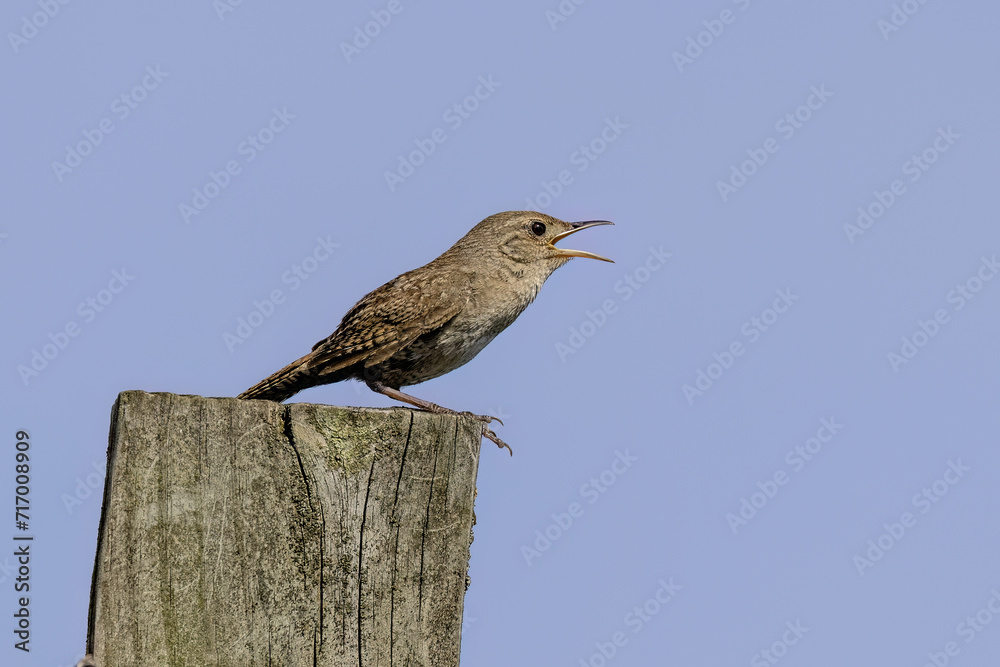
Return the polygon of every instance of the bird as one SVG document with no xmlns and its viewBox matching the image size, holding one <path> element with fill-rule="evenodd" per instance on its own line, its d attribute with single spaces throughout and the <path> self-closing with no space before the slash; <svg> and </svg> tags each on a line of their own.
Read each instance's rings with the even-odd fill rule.
<svg viewBox="0 0 1000 667">
<path fill-rule="evenodd" d="M 587 228 L 615 223 L 603 219 L 572 223 L 535 211 L 506 211 L 486 217 L 435 260 L 402 274 L 363 297 L 345 314 L 334 332 L 314 345 L 310 352 L 244 391 L 237 398 L 281 402 L 306 388 L 353 379 L 362 381 L 374 391 L 429 412 L 470 415 L 483 422 L 483 435 L 499 446 L 511 449 L 487 426 L 498 418 L 452 410 L 399 391 L 452 371 L 470 361 L 530 305 L 549 276 L 575 256 L 609 262 L 614 261 L 591 252 L 556 247 L 556 242 Z"/>
</svg>

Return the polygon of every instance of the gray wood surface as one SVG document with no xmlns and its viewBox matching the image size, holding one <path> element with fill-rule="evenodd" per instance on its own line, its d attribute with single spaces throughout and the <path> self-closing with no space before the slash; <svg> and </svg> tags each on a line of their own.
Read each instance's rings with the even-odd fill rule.
<svg viewBox="0 0 1000 667">
<path fill-rule="evenodd" d="M 247 667 L 289 665 L 457 665 L 482 426 L 471 418 L 410 410 L 351 408 L 128 391 L 121 393 L 113 409 L 106 484 L 92 594 L 88 648 L 100 667 L 211 665 Z"/>
</svg>

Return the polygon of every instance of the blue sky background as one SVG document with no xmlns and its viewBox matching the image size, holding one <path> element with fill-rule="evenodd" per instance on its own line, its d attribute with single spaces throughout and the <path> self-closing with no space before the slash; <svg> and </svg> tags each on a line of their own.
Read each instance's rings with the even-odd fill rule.
<svg viewBox="0 0 1000 667">
<path fill-rule="evenodd" d="M 110 410 L 118 392 L 127 388 L 230 397 L 309 350 L 357 299 L 392 277 L 433 259 L 489 213 L 535 205 L 564 220 L 612 219 L 616 226 L 585 232 L 572 245 L 613 257 L 616 265 L 575 260 L 552 276 L 532 308 L 467 366 L 410 391 L 445 406 L 501 415 L 514 458 L 484 442 L 462 658 L 467 665 L 856 665 L 993 664 L 1000 653 L 998 371 L 1000 231 L 996 219 L 998 64 L 996 3 L 736 1 L 661 5 L 647 2 L 363 3 L 93 3 L 15 0 L 0 10 L 5 39 L 0 258 L 4 320 L 0 372 L 0 497 L 14 500 L 14 434 L 28 429 L 32 448 L 32 652 L 13 650 L 13 557 L 0 557 L 0 663 L 67 667 L 83 650 Z M 292 400 L 367 407 L 393 404 L 353 382 L 305 391 Z M 241 343 L 225 339 L 276 289 L 282 298 Z M 386 182 L 418 146 L 412 175 Z M 13 509 L 0 540 L 13 545 Z"/>
</svg>

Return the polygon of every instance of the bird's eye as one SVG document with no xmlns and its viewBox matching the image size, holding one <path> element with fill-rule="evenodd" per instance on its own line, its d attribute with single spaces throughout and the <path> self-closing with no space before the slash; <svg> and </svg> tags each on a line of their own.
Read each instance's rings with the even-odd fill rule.
<svg viewBox="0 0 1000 667">
<path fill-rule="evenodd" d="M 537 236 L 541 236 L 545 233 L 546 229 L 546 225 L 539 221 L 533 221 L 530 226 L 530 229 L 533 234 Z"/>
</svg>

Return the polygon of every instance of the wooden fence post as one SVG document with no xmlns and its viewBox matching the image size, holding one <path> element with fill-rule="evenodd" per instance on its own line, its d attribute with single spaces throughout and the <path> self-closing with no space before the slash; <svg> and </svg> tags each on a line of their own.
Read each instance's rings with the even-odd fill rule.
<svg viewBox="0 0 1000 667">
<path fill-rule="evenodd" d="M 277 666 L 458 665 L 482 424 L 470 418 L 410 410 L 351 408 L 128 391 L 120 394 L 113 409 L 106 481 L 90 607 L 88 649 L 99 667 L 229 665 L 236 667 Z"/>
</svg>

